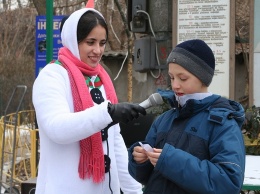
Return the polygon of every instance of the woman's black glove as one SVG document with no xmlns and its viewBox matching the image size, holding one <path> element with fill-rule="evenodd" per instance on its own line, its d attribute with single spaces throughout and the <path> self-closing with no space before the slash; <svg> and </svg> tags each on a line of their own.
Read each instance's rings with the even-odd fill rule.
<svg viewBox="0 0 260 194">
<path fill-rule="evenodd" d="M 140 105 L 131 103 L 124 102 L 122 103 L 114 104 L 108 103 L 108 112 L 110 115 L 113 121 L 114 122 L 118 122 L 127 123 L 135 118 L 137 118 L 139 117 L 139 113 L 143 115 L 146 115 L 146 111 L 145 108 L 141 107 Z"/>
</svg>

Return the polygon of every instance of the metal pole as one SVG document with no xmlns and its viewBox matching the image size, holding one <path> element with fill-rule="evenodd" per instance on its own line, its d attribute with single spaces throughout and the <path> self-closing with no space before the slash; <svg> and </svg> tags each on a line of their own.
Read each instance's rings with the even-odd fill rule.
<svg viewBox="0 0 260 194">
<path fill-rule="evenodd" d="M 53 0 L 46 0 L 46 37 L 46 63 L 49 63 L 53 58 Z"/>
</svg>

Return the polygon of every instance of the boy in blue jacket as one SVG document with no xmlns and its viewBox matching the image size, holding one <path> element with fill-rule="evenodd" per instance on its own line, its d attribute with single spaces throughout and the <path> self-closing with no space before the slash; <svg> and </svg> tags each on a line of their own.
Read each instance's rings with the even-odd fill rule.
<svg viewBox="0 0 260 194">
<path fill-rule="evenodd" d="M 243 137 L 241 131 L 241 127 L 244 121 L 244 109 L 239 103 L 209 92 L 208 89 L 213 77 L 215 68 L 215 60 L 213 52 L 204 41 L 197 39 L 182 42 L 175 47 L 168 57 L 167 62 L 169 67 L 168 72 L 171 80 L 171 84 L 173 92 L 172 98 L 174 107 L 161 115 L 154 121 L 145 139 L 142 143 L 150 145 L 153 149 L 147 151 L 137 142 L 130 147 L 129 152 L 129 172 L 136 180 L 145 186 L 144 194 L 236 194 L 240 193 L 243 183 L 245 167 L 245 151 Z"/>
</svg>

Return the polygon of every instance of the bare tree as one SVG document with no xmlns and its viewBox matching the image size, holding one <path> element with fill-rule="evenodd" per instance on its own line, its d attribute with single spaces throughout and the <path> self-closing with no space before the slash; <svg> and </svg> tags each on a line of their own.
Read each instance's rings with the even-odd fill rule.
<svg viewBox="0 0 260 194">
<path fill-rule="evenodd" d="M 3 5 L 3 9 L 6 10 L 8 9 L 8 5 L 6 1 L 7 0 L 4 0 L 2 1 Z"/>
<path fill-rule="evenodd" d="M 244 96 L 240 97 L 239 99 L 240 103 L 242 103 L 246 108 L 249 104 L 249 77 L 250 79 L 249 71 L 249 46 L 248 41 L 249 43 L 249 30 L 250 24 L 249 26 L 250 16 L 250 0 L 236 0 L 236 25 L 235 23 L 236 29 L 236 41 L 238 45 L 239 46 L 236 47 L 241 48 L 241 53 L 243 57 L 244 64 L 245 70 L 245 86 L 241 88 L 245 89 L 244 90 Z"/>
<path fill-rule="evenodd" d="M 12 11 L 10 9 L 0 13 L 0 40 L 0 81 L 1 89 L 0 98 L 2 101 L 2 106 L 0 112 L 1 116 L 8 101 L 12 91 L 16 85 L 21 84 L 27 85 L 29 90 L 25 97 L 24 102 L 26 109 L 31 105 L 31 89 L 34 78 L 34 40 L 35 18 L 35 12 L 31 9 L 16 9 Z M 10 111 L 11 110 L 15 110 L 15 107 L 11 107 Z"/>
<path fill-rule="evenodd" d="M 17 0 L 18 7 L 21 9 L 22 7 L 21 1 L 19 0 Z"/>
<path fill-rule="evenodd" d="M 33 0 L 33 3 L 37 11 L 38 15 L 45 15 L 46 13 L 46 0 Z"/>
</svg>

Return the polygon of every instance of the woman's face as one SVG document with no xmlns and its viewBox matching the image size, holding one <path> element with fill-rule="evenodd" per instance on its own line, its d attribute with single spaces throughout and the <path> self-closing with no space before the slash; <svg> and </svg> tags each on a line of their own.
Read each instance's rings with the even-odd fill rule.
<svg viewBox="0 0 260 194">
<path fill-rule="evenodd" d="M 169 63 L 169 70 L 168 72 L 171 79 L 171 83 L 172 89 L 175 93 L 178 96 L 182 96 L 188 94 L 199 93 L 203 93 L 207 92 L 207 87 L 195 76 L 181 66 L 175 63 Z"/>
<path fill-rule="evenodd" d="M 92 67 L 96 67 L 101 59 L 105 49 L 106 39 L 106 31 L 102 26 L 98 25 L 97 26 L 93 28 L 93 29 L 85 39 L 78 44 L 79 53 L 81 61 L 82 61 Z"/>
</svg>

